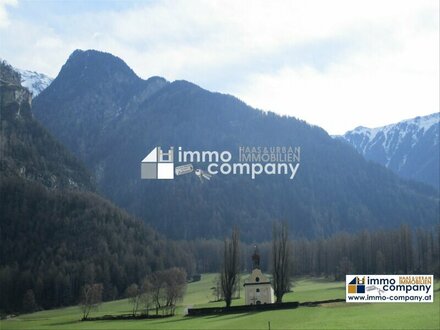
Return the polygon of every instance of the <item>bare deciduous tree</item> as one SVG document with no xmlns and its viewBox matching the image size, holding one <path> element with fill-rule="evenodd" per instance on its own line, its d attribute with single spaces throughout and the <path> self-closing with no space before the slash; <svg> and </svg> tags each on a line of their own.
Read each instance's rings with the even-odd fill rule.
<svg viewBox="0 0 440 330">
<path fill-rule="evenodd" d="M 239 272 L 239 235 L 238 230 L 234 227 L 230 241 L 225 238 L 224 245 L 224 255 L 222 269 L 220 279 L 222 292 L 226 303 L 226 307 L 230 307 L 233 295 L 236 288 L 236 284 L 238 280 Z"/>
<path fill-rule="evenodd" d="M 92 309 L 97 309 L 102 300 L 103 285 L 100 283 L 95 283 L 93 284 L 88 284 L 84 285 L 81 291 L 80 307 L 83 314 L 83 320 L 87 319 Z"/>
<path fill-rule="evenodd" d="M 221 285 L 221 276 L 216 276 L 213 282 L 214 286 L 212 287 L 211 287 L 213 298 L 214 296 L 214 301 L 217 302 L 223 300 L 223 297 Z"/>
<path fill-rule="evenodd" d="M 159 314 L 159 310 L 165 305 L 165 301 L 164 288 L 165 284 L 163 280 L 163 271 L 156 271 L 150 275 L 149 280 L 151 284 L 151 291 L 150 293 L 152 301 L 155 307 L 156 315 L 158 315 Z"/>
<path fill-rule="evenodd" d="M 157 316 L 161 309 L 169 314 L 173 315 L 175 311 L 176 303 L 183 298 L 186 287 L 186 273 L 183 269 L 175 267 L 167 270 L 154 272 L 148 279 L 150 284 L 148 289 L 150 298 L 155 307 L 156 313 Z"/>
<path fill-rule="evenodd" d="M 142 292 L 141 293 L 141 288 L 139 288 L 137 284 L 133 283 L 128 287 L 127 288 L 125 292 L 125 296 L 127 297 L 129 302 L 132 306 L 132 315 L 135 316 L 138 310 L 140 302 L 140 300 Z"/>
<path fill-rule="evenodd" d="M 184 269 L 174 267 L 166 271 L 165 272 L 165 289 L 166 305 L 169 311 L 169 314 L 174 315 L 176 304 L 179 301 L 183 298 L 185 292 L 186 286 L 187 281 L 186 280 L 187 275 Z"/>
<path fill-rule="evenodd" d="M 284 294 L 289 291 L 290 283 L 290 277 L 289 268 L 291 252 L 290 243 L 288 239 L 288 227 L 286 222 L 280 223 L 275 222 L 273 225 L 272 257 L 273 285 L 277 303 L 281 303 Z"/>
<path fill-rule="evenodd" d="M 140 302 L 145 313 L 147 315 L 149 314 L 149 310 L 153 303 L 153 299 L 152 295 L 153 289 L 152 283 L 150 281 L 147 276 L 147 278 L 145 278 L 142 284 L 141 291 L 142 293 L 140 298 Z"/>
</svg>

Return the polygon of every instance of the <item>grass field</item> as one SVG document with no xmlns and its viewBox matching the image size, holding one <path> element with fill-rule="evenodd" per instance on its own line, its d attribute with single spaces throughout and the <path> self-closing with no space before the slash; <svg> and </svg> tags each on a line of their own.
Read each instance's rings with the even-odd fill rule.
<svg viewBox="0 0 440 330">
<path fill-rule="evenodd" d="M 28 314 L 0 322 L 0 330 L 19 329 L 49 329 L 53 330 L 78 329 L 236 329 L 244 330 L 249 329 L 268 329 L 268 321 L 272 330 L 281 329 L 440 329 L 439 281 L 436 285 L 434 303 L 426 304 L 409 303 L 393 304 L 355 304 L 337 303 L 314 307 L 301 307 L 296 309 L 216 316 L 198 317 L 183 317 L 184 310 L 189 306 L 222 306 L 224 303 L 208 303 L 212 298 L 210 289 L 213 285 L 214 274 L 207 274 L 202 276 L 202 281 L 189 284 L 185 298 L 174 317 L 152 320 L 98 321 L 83 322 L 79 321 L 81 314 L 78 307 L 72 307 Z M 322 279 L 304 278 L 294 281 L 294 292 L 286 295 L 284 301 L 311 301 L 341 298 L 345 298 L 344 283 L 340 282 L 332 282 Z M 102 304 L 97 312 L 93 312 L 91 316 L 128 313 L 130 308 L 126 300 L 119 300 Z M 233 305 L 244 304 L 243 299 L 233 300 Z"/>
</svg>

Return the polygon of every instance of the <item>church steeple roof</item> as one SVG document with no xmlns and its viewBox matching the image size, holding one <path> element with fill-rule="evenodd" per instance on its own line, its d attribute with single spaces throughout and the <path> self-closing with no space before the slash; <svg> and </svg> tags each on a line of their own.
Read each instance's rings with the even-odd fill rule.
<svg viewBox="0 0 440 330">
<path fill-rule="evenodd" d="M 258 248 L 255 244 L 254 254 L 252 255 L 253 269 L 260 269 L 260 257 L 258 249 Z"/>
</svg>

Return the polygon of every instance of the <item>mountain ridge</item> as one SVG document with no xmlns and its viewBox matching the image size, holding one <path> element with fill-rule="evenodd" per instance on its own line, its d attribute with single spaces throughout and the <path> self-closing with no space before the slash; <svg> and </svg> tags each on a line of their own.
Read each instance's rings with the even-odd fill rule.
<svg viewBox="0 0 440 330">
<path fill-rule="evenodd" d="M 292 232 L 299 236 L 325 236 L 341 230 L 356 231 L 363 228 L 395 226 L 405 222 L 415 226 L 434 224 L 438 218 L 437 196 L 428 188 L 403 181 L 386 169 L 367 162 L 346 143 L 332 139 L 322 128 L 310 125 L 300 120 L 254 109 L 232 96 L 208 91 L 192 83 L 183 81 L 163 82 L 142 100 L 138 96 L 149 84 L 130 77 L 113 81 L 102 81 L 92 89 L 86 90 L 75 85 L 79 74 L 63 75 L 63 70 L 49 87 L 36 98 L 34 110 L 36 118 L 78 157 L 83 160 L 90 171 L 94 173 L 100 191 L 118 205 L 140 217 L 170 237 L 187 239 L 196 238 L 221 238 L 234 223 L 242 229 L 244 241 L 268 240 L 272 219 L 284 219 L 289 222 Z M 259 146 L 273 146 L 282 145 L 301 146 L 301 166 L 294 180 L 289 182 L 280 177 L 261 176 L 258 180 L 249 180 L 242 176 L 214 176 L 208 184 L 200 184 L 194 176 L 179 177 L 170 182 L 140 179 L 140 162 L 150 150 L 157 146 L 181 146 L 190 150 L 236 150 L 240 145 Z M 68 91 L 53 97 L 54 89 L 62 85 Z M 135 79 L 139 83 L 125 87 L 124 81 Z M 88 81 L 99 82 L 99 77 L 84 77 Z M 125 98 L 113 97 L 124 90 Z M 106 70 L 111 70 L 112 61 L 108 60 Z M 106 119 L 105 113 L 112 113 L 111 120 Z M 105 104 L 95 101 L 105 99 Z M 93 54 L 99 59 L 100 52 Z"/>
<path fill-rule="evenodd" d="M 439 191 L 440 187 L 438 170 L 440 166 L 439 155 L 439 131 L 440 113 L 434 113 L 429 115 L 416 117 L 380 127 L 374 128 L 368 128 L 360 126 L 352 130 L 337 138 L 345 141 L 350 144 L 361 154 L 367 159 L 374 161 L 385 166 L 404 178 L 415 180 L 433 186 Z"/>
<path fill-rule="evenodd" d="M 2 128 L 0 132 L 2 143 L 0 147 L 1 152 L 0 167 L 3 175 L 19 176 L 25 179 L 38 182 L 49 188 L 73 188 L 94 190 L 94 184 L 91 176 L 83 165 L 79 162 L 59 143 L 34 119 L 31 111 L 32 95 L 30 91 L 21 85 L 20 74 L 4 61 L 0 65 L 2 79 L 1 86 L 1 112 Z"/>
<path fill-rule="evenodd" d="M 0 62 L 0 128 L 0 293 L 0 313 L 12 313 L 77 304 L 80 298 L 82 285 L 102 282 L 104 300 L 121 298 L 126 288 L 133 283 L 139 283 L 151 271 L 173 266 L 186 266 L 190 269 L 189 255 L 184 257 L 184 252 L 174 247 L 175 243 L 166 240 L 150 227 L 97 194 L 94 182 L 84 166 L 33 118 L 31 110 L 31 93 L 21 85 L 19 73 L 4 62 Z M 34 301 L 32 310 L 27 310 L 25 299 L 30 294 Z"/>
</svg>

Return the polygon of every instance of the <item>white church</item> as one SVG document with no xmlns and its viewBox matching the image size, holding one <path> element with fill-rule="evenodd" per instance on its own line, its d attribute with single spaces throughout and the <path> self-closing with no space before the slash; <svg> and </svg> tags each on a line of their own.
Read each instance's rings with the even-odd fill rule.
<svg viewBox="0 0 440 330">
<path fill-rule="evenodd" d="M 245 304 L 248 305 L 271 304 L 274 303 L 274 292 L 270 282 L 268 278 L 261 272 L 260 267 L 260 258 L 257 247 L 255 247 L 255 251 L 252 256 L 253 268 L 252 272 L 249 278 L 246 279 L 244 284 L 245 290 Z"/>
</svg>

